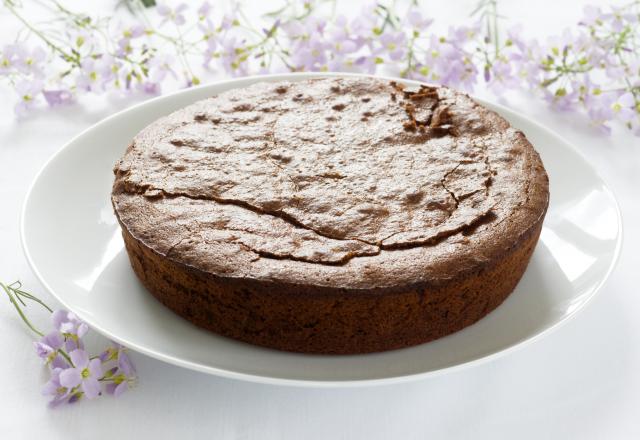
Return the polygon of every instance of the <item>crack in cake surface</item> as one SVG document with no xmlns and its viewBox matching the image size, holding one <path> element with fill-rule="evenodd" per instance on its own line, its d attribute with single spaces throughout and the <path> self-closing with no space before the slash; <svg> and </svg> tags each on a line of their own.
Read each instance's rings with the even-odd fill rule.
<svg viewBox="0 0 640 440">
<path fill-rule="evenodd" d="M 173 121 L 171 136 L 158 140 L 141 134 L 132 150 L 119 165 L 123 191 L 136 194 L 158 206 L 177 196 L 219 204 L 232 204 L 260 215 L 272 216 L 294 228 L 308 230 L 323 240 L 360 243 L 360 250 L 342 250 L 338 257 L 310 253 L 301 258 L 297 253 L 283 251 L 276 246 L 300 245 L 290 243 L 258 246 L 257 252 L 267 258 L 288 258 L 320 263 L 343 264 L 354 257 L 375 255 L 385 249 L 397 249 L 431 245 L 472 227 L 487 216 L 497 202 L 490 192 L 493 171 L 485 148 L 480 148 L 477 139 L 485 143 L 494 142 L 500 137 L 467 114 L 474 106 L 453 92 L 441 98 L 435 88 L 423 88 L 413 92 L 404 90 L 396 100 L 391 98 L 394 87 L 379 81 L 359 80 L 323 80 L 328 86 L 308 89 L 293 83 L 284 91 L 271 90 L 264 84 L 258 93 L 249 88 L 232 98 L 221 95 L 193 106 Z M 402 125 L 407 116 L 405 101 L 410 101 L 413 116 L 422 111 L 419 121 L 425 132 L 408 133 Z M 339 91 L 330 91 L 329 84 L 339 82 Z M 191 125 L 182 118 L 191 118 Z M 443 127 L 441 132 L 428 134 Z M 243 243 L 254 251 L 252 244 Z"/>
</svg>

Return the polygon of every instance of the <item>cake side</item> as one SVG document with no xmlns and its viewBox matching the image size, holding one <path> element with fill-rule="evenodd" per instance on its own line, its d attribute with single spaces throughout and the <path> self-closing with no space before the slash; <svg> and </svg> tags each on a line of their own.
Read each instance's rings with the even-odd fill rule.
<svg viewBox="0 0 640 440">
<path fill-rule="evenodd" d="M 499 306 L 515 288 L 526 268 L 539 237 L 542 222 L 531 229 L 503 258 L 467 277 L 454 280 L 442 286 L 405 286 L 398 290 L 373 295 L 369 292 L 341 291 L 333 288 L 310 292 L 308 286 L 285 285 L 280 283 L 267 284 L 253 280 L 221 278 L 172 261 L 146 247 L 123 230 L 125 244 L 133 269 L 145 287 L 162 303 L 174 312 L 196 325 L 224 336 L 253 344 L 287 351 L 324 354 L 352 354 L 376 352 L 408 347 L 431 341 L 458 331 L 478 321 Z"/>
</svg>

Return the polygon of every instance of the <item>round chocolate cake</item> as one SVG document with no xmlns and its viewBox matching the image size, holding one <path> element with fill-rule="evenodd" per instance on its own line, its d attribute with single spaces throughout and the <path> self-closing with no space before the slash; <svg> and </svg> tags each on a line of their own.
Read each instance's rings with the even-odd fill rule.
<svg viewBox="0 0 640 440">
<path fill-rule="evenodd" d="M 147 289 L 165 305 L 194 324 L 232 338 L 277 349 L 313 353 L 363 353 L 406 347 L 439 338 L 468 326 L 492 311 L 512 292 L 524 272 L 539 237 L 548 202 L 548 178 L 538 155 L 521 131 L 512 128 L 503 118 L 450 88 L 429 86 L 409 87 L 384 80 L 355 77 L 260 83 L 203 100 L 152 123 L 138 134 L 116 166 L 112 200 L 133 269 Z"/>
</svg>

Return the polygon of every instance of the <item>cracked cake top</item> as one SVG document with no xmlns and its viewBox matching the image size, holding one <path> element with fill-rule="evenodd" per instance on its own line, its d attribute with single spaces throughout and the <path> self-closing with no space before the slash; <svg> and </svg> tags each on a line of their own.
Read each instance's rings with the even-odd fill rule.
<svg viewBox="0 0 640 440">
<path fill-rule="evenodd" d="M 548 201 L 548 181 L 539 157 L 521 132 L 465 95 L 444 87 L 408 86 L 373 78 L 331 78 L 292 82 L 260 83 L 200 101 L 151 124 L 138 134 L 114 170 L 116 175 L 112 199 L 120 224 L 147 247 L 178 262 L 218 276 L 285 282 L 299 285 L 361 289 L 380 288 L 417 283 L 433 283 L 478 269 L 520 241 L 544 214 Z"/>
</svg>

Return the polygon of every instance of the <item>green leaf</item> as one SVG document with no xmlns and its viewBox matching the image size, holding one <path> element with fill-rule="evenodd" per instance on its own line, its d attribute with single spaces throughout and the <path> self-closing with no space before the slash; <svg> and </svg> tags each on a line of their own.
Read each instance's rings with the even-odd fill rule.
<svg viewBox="0 0 640 440">
<path fill-rule="evenodd" d="M 144 7 L 149 8 L 155 6 L 156 6 L 156 1 L 154 0 L 140 0 Z"/>
</svg>

